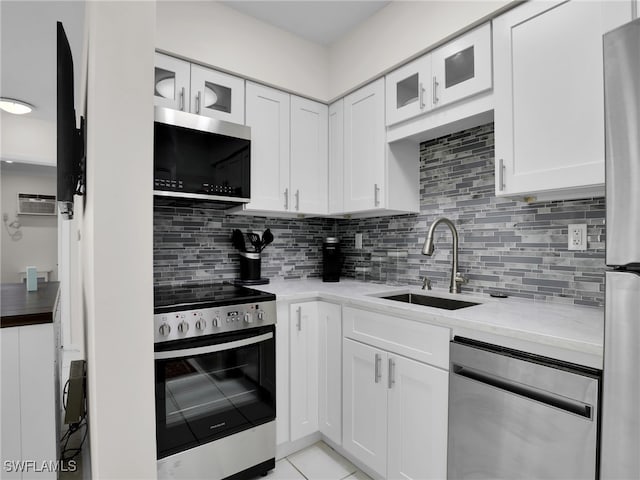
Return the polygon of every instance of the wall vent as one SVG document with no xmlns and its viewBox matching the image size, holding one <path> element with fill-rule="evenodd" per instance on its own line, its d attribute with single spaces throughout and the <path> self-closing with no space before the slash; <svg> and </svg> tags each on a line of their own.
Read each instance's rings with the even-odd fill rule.
<svg viewBox="0 0 640 480">
<path fill-rule="evenodd" d="M 56 215 L 56 195 L 33 194 L 18 193 L 18 215 Z"/>
</svg>

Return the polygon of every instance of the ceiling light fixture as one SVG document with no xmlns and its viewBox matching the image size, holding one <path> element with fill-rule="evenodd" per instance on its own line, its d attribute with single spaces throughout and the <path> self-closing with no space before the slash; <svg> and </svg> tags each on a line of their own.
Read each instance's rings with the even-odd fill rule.
<svg viewBox="0 0 640 480">
<path fill-rule="evenodd" d="M 0 97 L 0 109 L 9 113 L 20 115 L 30 113 L 34 108 L 33 106 L 25 102 L 18 100 L 4 97 Z"/>
</svg>

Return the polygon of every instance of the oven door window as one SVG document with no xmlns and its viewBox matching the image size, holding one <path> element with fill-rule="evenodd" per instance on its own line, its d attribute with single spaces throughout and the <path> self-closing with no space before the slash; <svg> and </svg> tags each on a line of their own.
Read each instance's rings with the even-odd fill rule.
<svg viewBox="0 0 640 480">
<path fill-rule="evenodd" d="M 275 353 L 274 326 L 238 334 L 218 335 L 190 342 L 178 351 L 173 345 L 171 352 L 162 352 L 161 357 L 175 356 L 171 358 L 159 358 L 156 351 L 156 410 L 158 459 L 232 434 L 275 419 Z"/>
</svg>

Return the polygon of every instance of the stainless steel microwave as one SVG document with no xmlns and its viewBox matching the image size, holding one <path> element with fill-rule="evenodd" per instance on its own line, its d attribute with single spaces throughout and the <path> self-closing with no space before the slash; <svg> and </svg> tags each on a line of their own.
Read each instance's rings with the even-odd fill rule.
<svg viewBox="0 0 640 480">
<path fill-rule="evenodd" d="M 155 107 L 154 138 L 154 195 L 159 196 L 197 199 L 228 203 L 246 203 L 250 201 L 251 144 L 249 127 L 167 108 Z"/>
</svg>

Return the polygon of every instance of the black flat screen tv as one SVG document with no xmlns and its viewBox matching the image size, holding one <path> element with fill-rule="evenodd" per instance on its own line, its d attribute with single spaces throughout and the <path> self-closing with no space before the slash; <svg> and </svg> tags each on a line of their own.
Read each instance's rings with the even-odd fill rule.
<svg viewBox="0 0 640 480">
<path fill-rule="evenodd" d="M 82 116 L 80 122 L 80 128 L 77 129 L 74 96 L 73 60 L 70 46 L 65 31 L 61 22 L 57 22 L 57 198 L 59 210 L 63 217 L 69 219 L 73 218 L 74 204 L 74 195 L 82 195 L 84 191 L 85 141 L 85 125 Z"/>
</svg>

